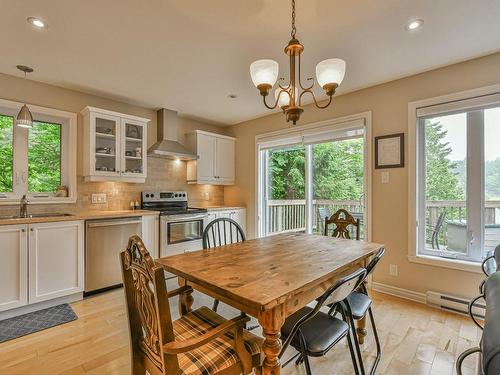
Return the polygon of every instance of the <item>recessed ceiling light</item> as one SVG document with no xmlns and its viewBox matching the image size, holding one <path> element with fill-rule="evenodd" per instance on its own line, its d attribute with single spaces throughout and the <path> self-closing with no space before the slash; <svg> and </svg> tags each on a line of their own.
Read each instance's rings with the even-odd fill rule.
<svg viewBox="0 0 500 375">
<path fill-rule="evenodd" d="M 35 17 L 28 17 L 27 20 L 28 23 L 40 29 L 47 28 L 47 26 L 46 22 L 39 18 Z"/>
<path fill-rule="evenodd" d="M 424 22 L 423 19 L 412 19 L 414 20 L 410 20 L 405 26 L 405 30 L 410 31 L 414 31 L 421 28 Z"/>
<path fill-rule="evenodd" d="M 238 97 L 236 94 L 230 94 L 229 93 L 228 98 L 233 99 L 234 99 Z"/>
</svg>

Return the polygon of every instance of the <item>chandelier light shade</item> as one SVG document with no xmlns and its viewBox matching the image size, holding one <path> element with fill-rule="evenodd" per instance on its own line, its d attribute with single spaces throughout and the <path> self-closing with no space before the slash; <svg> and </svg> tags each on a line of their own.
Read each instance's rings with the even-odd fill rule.
<svg viewBox="0 0 500 375">
<path fill-rule="evenodd" d="M 20 127 L 27 128 L 32 128 L 33 124 L 33 118 L 31 113 L 29 109 L 26 104 L 24 104 L 18 114 L 16 120 L 16 125 Z"/>
<path fill-rule="evenodd" d="M 279 66 L 277 62 L 269 59 L 257 60 L 250 65 L 250 74 L 253 82 L 263 98 L 264 105 L 269 109 L 274 109 L 279 106 L 283 111 L 286 117 L 287 122 L 290 121 L 294 124 L 299 120 L 303 110 L 302 98 L 306 93 L 310 94 L 317 108 L 326 108 L 331 104 L 333 96 L 337 88 L 343 80 L 346 70 L 346 64 L 344 60 L 336 58 L 324 60 L 317 64 L 316 69 L 316 79 L 319 85 L 329 98 L 328 102 L 323 105 L 319 104 L 314 94 L 313 89 L 315 83 L 313 78 L 307 78 L 308 84 L 303 85 L 301 75 L 301 57 L 304 47 L 296 37 L 295 16 L 295 0 L 291 0 L 292 14 L 292 22 L 291 39 L 284 50 L 285 54 L 289 56 L 289 80 L 288 84 L 284 84 L 285 78 L 279 78 L 278 86 L 274 93 L 274 104 L 268 104 L 266 98 L 278 80 Z"/>
<path fill-rule="evenodd" d="M 27 128 L 32 128 L 33 124 L 33 118 L 32 114 L 26 104 L 24 103 L 19 112 L 16 119 L 16 125 L 20 127 Z M 33 69 L 27 66 L 22 65 L 18 65 L 16 66 L 20 71 L 24 72 L 25 80 L 27 73 L 33 72 Z"/>
<path fill-rule="evenodd" d="M 344 60 L 336 58 L 324 60 L 317 64 L 316 69 L 316 77 L 319 84 L 326 91 L 325 87 L 333 85 L 339 86 L 343 79 L 345 74 L 346 64 Z"/>
<path fill-rule="evenodd" d="M 250 66 L 250 72 L 252 80 L 254 84 L 260 91 L 266 93 L 262 95 L 268 95 L 269 91 L 276 82 L 278 77 L 279 69 L 279 65 L 276 61 L 268 59 L 263 59 L 253 62 Z"/>
</svg>

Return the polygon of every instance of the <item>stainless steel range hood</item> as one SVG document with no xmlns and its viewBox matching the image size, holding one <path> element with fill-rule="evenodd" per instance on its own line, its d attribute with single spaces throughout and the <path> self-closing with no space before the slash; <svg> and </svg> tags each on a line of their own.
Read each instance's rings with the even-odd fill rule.
<svg viewBox="0 0 500 375">
<path fill-rule="evenodd" d="M 157 142 L 148 149 L 148 156 L 153 157 L 171 159 L 190 160 L 194 160 L 198 159 L 197 155 L 192 152 L 180 143 L 178 141 L 178 117 L 177 112 L 166 109 L 161 109 L 157 111 Z"/>
</svg>

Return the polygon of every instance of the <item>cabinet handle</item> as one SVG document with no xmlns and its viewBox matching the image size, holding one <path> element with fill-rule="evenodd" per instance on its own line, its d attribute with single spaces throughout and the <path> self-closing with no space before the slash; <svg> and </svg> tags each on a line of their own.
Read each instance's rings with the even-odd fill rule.
<svg viewBox="0 0 500 375">
<path fill-rule="evenodd" d="M 34 230 L 34 228 L 30 228 L 30 231 L 33 232 Z"/>
<path fill-rule="evenodd" d="M 27 231 L 23 228 L 23 229 L 20 231 L 24 233 L 25 232 Z"/>
</svg>

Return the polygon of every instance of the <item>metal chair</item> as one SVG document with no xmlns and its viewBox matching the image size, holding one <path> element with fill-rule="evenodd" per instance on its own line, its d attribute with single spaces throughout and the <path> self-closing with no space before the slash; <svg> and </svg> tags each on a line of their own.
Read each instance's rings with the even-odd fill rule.
<svg viewBox="0 0 500 375">
<path fill-rule="evenodd" d="M 203 248 L 206 249 L 245 241 L 246 239 L 244 232 L 240 225 L 232 219 L 228 218 L 218 218 L 209 223 L 206 227 L 203 233 Z M 220 301 L 216 299 L 214 301 L 212 310 L 216 312 Z"/>
<path fill-rule="evenodd" d="M 367 272 L 365 278 L 357 290 L 352 292 L 347 298 L 336 306 L 331 307 L 330 313 L 333 313 L 337 307 L 342 312 L 347 315 L 350 321 L 350 325 L 354 336 L 356 338 L 356 329 L 354 324 L 354 320 L 359 320 L 365 317 L 367 313 L 368 313 L 373 330 L 377 351 L 375 360 L 370 371 L 372 375 L 375 373 L 381 358 L 381 347 L 371 306 L 372 305 L 372 301 L 368 294 L 365 284 L 366 278 L 370 274 L 372 273 L 375 267 L 385 253 L 385 249 L 381 248 L 366 267 Z M 366 374 L 358 341 L 357 338 L 355 341 L 355 346 L 362 375 Z"/>
<path fill-rule="evenodd" d="M 343 320 L 338 319 L 326 313 L 319 311 L 327 303 L 335 304 L 343 300 L 357 288 L 362 282 L 366 275 L 366 269 L 361 268 L 356 271 L 338 280 L 318 299 L 314 308 L 309 307 L 305 307 L 299 310 L 287 318 L 281 330 L 281 336 L 284 341 L 279 357 L 281 358 L 289 345 L 295 348 L 299 353 L 286 362 L 284 366 L 294 359 L 299 356 L 296 364 L 304 362 L 307 375 L 311 375 L 311 369 L 309 361 L 309 356 L 314 357 L 319 357 L 324 355 L 329 351 L 342 339 L 347 337 L 350 352 L 355 374 L 359 373 L 349 328 L 350 324 L 346 315 L 342 312 Z"/>
<path fill-rule="evenodd" d="M 442 228 L 446 216 L 446 212 L 442 211 L 438 217 L 435 227 L 430 227 L 431 231 L 432 229 L 431 240 L 431 244 L 433 249 L 437 249 L 440 250 L 439 243 L 439 235 Z"/>
<path fill-rule="evenodd" d="M 343 209 L 339 209 L 329 218 L 325 218 L 324 235 L 328 237 L 328 227 L 331 223 L 335 225 L 332 235 L 332 237 L 351 239 L 351 231 L 349 230 L 349 226 L 355 227 L 355 239 L 358 240 L 360 239 L 360 220 L 353 217 L 347 210 Z"/>
</svg>

